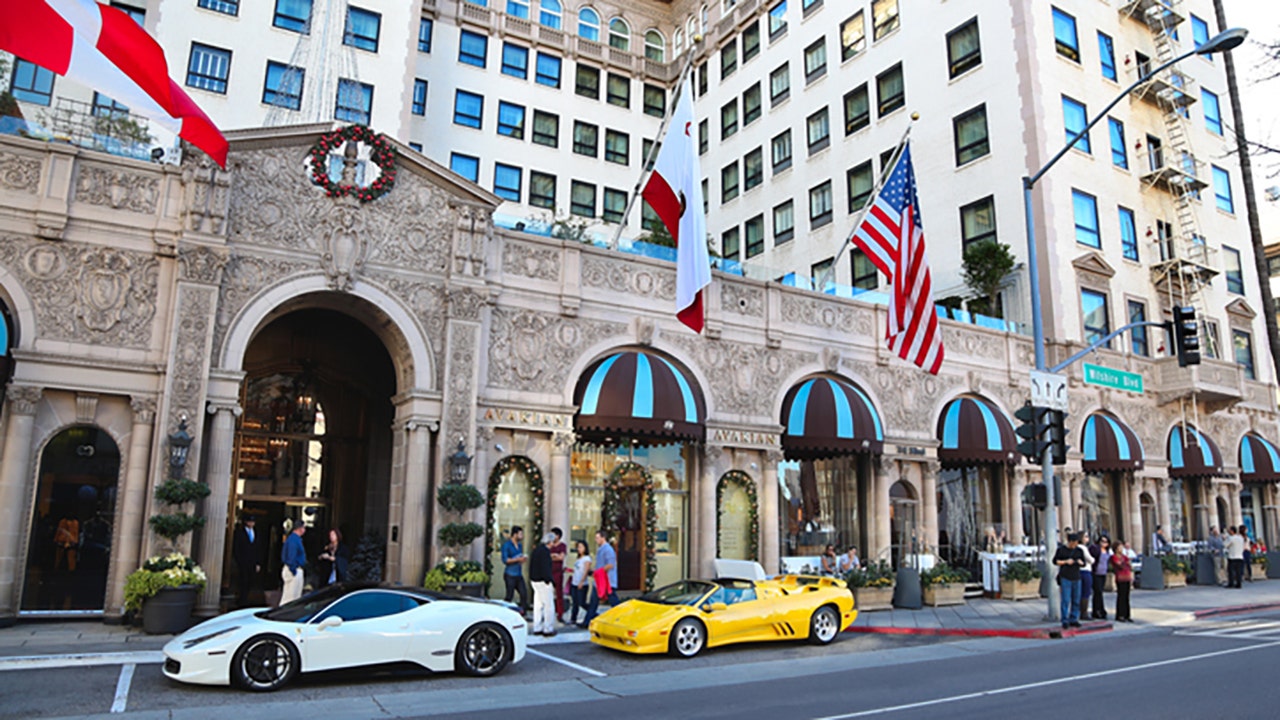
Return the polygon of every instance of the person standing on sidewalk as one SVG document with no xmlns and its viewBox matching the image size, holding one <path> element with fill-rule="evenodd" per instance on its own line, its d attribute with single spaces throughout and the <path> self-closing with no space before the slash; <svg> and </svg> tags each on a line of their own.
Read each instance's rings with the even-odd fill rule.
<svg viewBox="0 0 1280 720">
<path fill-rule="evenodd" d="M 1105 620 L 1107 616 L 1104 597 L 1104 588 L 1109 568 L 1109 562 L 1112 556 L 1109 539 L 1104 536 L 1099 539 L 1097 546 L 1098 552 L 1092 570 L 1093 587 L 1092 592 L 1092 609 L 1091 618 Z"/>
<path fill-rule="evenodd" d="M 1114 572 L 1116 580 L 1116 595 L 1115 618 L 1117 622 L 1126 622 L 1131 623 L 1130 593 L 1133 580 L 1132 561 L 1126 553 L 1126 547 L 1123 540 L 1117 540 L 1113 548 L 1113 552 L 1109 560 L 1109 569 Z"/>
<path fill-rule="evenodd" d="M 564 620 L 563 616 L 566 608 L 564 589 L 564 562 L 568 553 L 567 545 L 562 541 L 563 533 L 560 527 L 553 527 L 551 531 L 555 536 L 554 542 L 550 547 L 552 563 L 552 572 L 555 600 L 555 615 L 557 620 L 563 624 Z"/>
<path fill-rule="evenodd" d="M 1242 588 L 1243 569 L 1244 540 L 1235 526 L 1230 526 L 1229 535 L 1226 542 L 1226 551 L 1228 566 L 1228 588 Z"/>
<path fill-rule="evenodd" d="M 1089 615 L 1089 604 L 1093 594 L 1093 575 L 1092 570 L 1097 554 L 1097 545 L 1090 545 L 1090 535 L 1082 530 L 1079 534 L 1079 547 L 1083 554 L 1085 563 L 1080 570 L 1080 616 L 1085 617 Z"/>
<path fill-rule="evenodd" d="M 281 575 L 283 584 L 280 604 L 283 605 L 299 598 L 302 594 L 304 583 L 304 570 L 306 563 L 306 554 L 302 539 L 307 528 L 300 518 L 295 521 L 291 531 L 283 546 L 281 555 L 282 563 Z"/>
<path fill-rule="evenodd" d="M 1073 533 L 1067 536 L 1067 545 L 1058 548 L 1053 558 L 1053 563 L 1059 567 L 1059 579 L 1061 587 L 1061 619 L 1063 628 L 1080 626 L 1079 617 L 1081 592 L 1081 568 L 1086 565 L 1083 549 L 1079 545 L 1079 536 Z"/>
<path fill-rule="evenodd" d="M 514 594 L 518 592 L 520 599 L 520 612 L 523 616 L 529 611 L 528 592 L 524 581 L 523 566 L 527 559 L 522 549 L 523 529 L 519 526 L 512 526 L 508 539 L 502 547 L 501 556 L 504 567 L 505 594 L 504 599 L 508 603 L 512 601 Z"/>
<path fill-rule="evenodd" d="M 580 627 L 589 627 L 591 620 L 596 617 L 599 604 L 602 596 L 611 607 L 618 605 L 620 601 L 616 593 L 617 579 L 617 557 L 616 552 L 609 542 L 604 529 L 596 532 L 597 551 L 593 573 L 597 584 L 596 592 L 592 592 L 586 618 Z"/>
<path fill-rule="evenodd" d="M 551 548 L 558 540 L 554 532 L 547 532 L 542 538 L 541 542 L 532 552 L 529 567 L 529 577 L 533 590 L 533 608 L 532 633 L 536 635 L 556 636 L 555 621 L 555 598 L 553 584 L 553 562 Z"/>
<path fill-rule="evenodd" d="M 1217 527 L 1210 527 L 1210 535 L 1207 542 L 1208 548 L 1212 556 L 1215 572 L 1215 580 L 1218 585 L 1223 586 L 1227 585 L 1227 579 L 1225 551 L 1225 543 Z"/>
<path fill-rule="evenodd" d="M 574 565 L 571 581 L 572 608 L 570 612 L 570 624 L 578 624 L 578 612 L 580 608 L 585 615 L 589 607 L 587 593 L 592 591 L 590 579 L 592 559 L 588 545 L 585 541 L 580 540 L 575 542 L 575 547 L 578 557 Z"/>
</svg>

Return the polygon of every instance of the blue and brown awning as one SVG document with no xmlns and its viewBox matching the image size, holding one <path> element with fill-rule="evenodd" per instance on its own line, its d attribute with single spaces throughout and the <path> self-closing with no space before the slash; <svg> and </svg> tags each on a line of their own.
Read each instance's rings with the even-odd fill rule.
<svg viewBox="0 0 1280 720">
<path fill-rule="evenodd" d="M 859 453 L 878 453 L 882 451 L 884 436 L 880 416 L 869 398 L 857 387 L 841 378 L 822 376 L 808 379 L 791 388 L 785 396 L 782 408 L 781 421 L 785 428 L 782 440 L 782 446 L 787 459 L 817 459 Z"/>
<path fill-rule="evenodd" d="M 1275 445 L 1261 436 L 1250 432 L 1242 438 L 1239 449 L 1239 462 L 1241 470 L 1241 481 L 1246 482 L 1265 482 L 1280 481 L 1280 452 Z"/>
<path fill-rule="evenodd" d="M 1217 476 L 1223 474 L 1223 463 L 1221 454 L 1216 444 L 1210 437 L 1190 426 L 1177 425 L 1170 432 L 1167 443 L 1167 455 L 1169 459 L 1169 476 L 1173 478 Z"/>
<path fill-rule="evenodd" d="M 1133 430 L 1124 422 L 1108 413 L 1095 412 L 1086 419 L 1083 432 L 1083 454 L 1082 467 L 1085 472 L 1105 472 L 1143 469 L 1144 449 Z"/>
<path fill-rule="evenodd" d="M 705 406 L 699 389 L 683 370 L 662 356 L 639 350 L 629 350 L 611 354 L 590 366 L 580 380 L 575 393 L 575 402 L 580 408 L 574 419 L 576 433 L 586 442 L 613 443 L 624 437 L 642 444 L 658 444 L 682 441 L 702 442 L 705 435 Z"/>
<path fill-rule="evenodd" d="M 945 406 L 939 419 L 937 433 L 941 443 L 937 454 L 944 466 L 959 467 L 987 463 L 1014 464 L 1019 460 L 1016 436 L 1008 418 L 1001 410 L 986 400 L 978 397 L 963 397 L 953 400 Z"/>
</svg>

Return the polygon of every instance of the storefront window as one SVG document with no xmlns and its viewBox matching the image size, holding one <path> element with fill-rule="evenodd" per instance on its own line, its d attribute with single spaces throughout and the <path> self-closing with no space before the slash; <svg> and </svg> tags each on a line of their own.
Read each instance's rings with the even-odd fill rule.
<svg viewBox="0 0 1280 720">
<path fill-rule="evenodd" d="M 495 571 L 491 575 L 489 593 L 490 597 L 502 597 L 505 592 L 505 582 L 502 577 L 501 548 L 508 538 L 512 526 L 520 526 L 525 530 L 524 549 L 529 553 L 541 539 L 533 536 L 536 530 L 533 526 L 533 488 L 529 477 L 518 468 L 513 467 L 500 477 L 492 514 L 490 534 L 493 546 L 489 548 L 491 564 Z"/>
<path fill-rule="evenodd" d="M 751 538 L 754 530 L 751 526 L 751 500 L 746 490 L 739 483 L 721 479 L 722 487 L 720 491 L 720 505 L 718 509 L 718 558 L 744 560 L 755 560 L 751 553 Z"/>
<path fill-rule="evenodd" d="M 1080 529 L 1088 533 L 1093 541 L 1105 534 L 1110 536 L 1116 533 L 1114 522 L 1114 496 L 1112 492 L 1110 475 L 1096 474 L 1087 474 L 1084 479 L 1081 488 Z"/>
<path fill-rule="evenodd" d="M 784 499 L 780 504 L 781 520 L 780 529 L 783 534 L 783 554 L 794 556 L 819 556 L 829 543 L 841 551 L 851 545 L 866 546 L 863 530 L 865 526 L 860 510 L 868 505 L 864 496 L 866 483 L 859 483 L 860 474 L 866 473 L 866 461 L 861 454 L 820 460 L 788 461 L 779 464 L 780 491 Z"/>
<path fill-rule="evenodd" d="M 1187 499 L 1183 481 L 1179 479 L 1171 479 L 1169 483 L 1169 513 L 1170 517 L 1169 540 L 1173 542 L 1186 542 L 1189 536 L 1190 522 L 1189 514 L 1190 508 Z"/>
<path fill-rule="evenodd" d="M 938 482 L 938 503 L 939 555 L 950 564 L 960 567 L 977 567 L 978 553 L 989 548 L 996 551 L 1002 545 L 1005 531 L 1000 490 L 1000 467 L 993 464 L 959 468 L 945 468 L 940 472 Z"/>
<path fill-rule="evenodd" d="M 1240 505 L 1243 525 L 1246 529 L 1247 538 L 1251 539 L 1255 539 L 1259 537 L 1257 530 L 1257 522 L 1255 512 L 1252 488 L 1246 487 L 1240 491 Z"/>
</svg>

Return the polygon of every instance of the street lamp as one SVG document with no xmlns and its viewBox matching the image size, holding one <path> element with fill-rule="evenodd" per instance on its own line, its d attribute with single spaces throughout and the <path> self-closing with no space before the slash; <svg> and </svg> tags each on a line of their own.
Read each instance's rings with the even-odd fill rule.
<svg viewBox="0 0 1280 720">
<path fill-rule="evenodd" d="M 182 479 L 193 437 L 187 431 L 187 418 L 185 414 L 180 417 L 180 422 L 177 430 L 168 436 L 170 456 L 169 460 L 170 468 L 170 477 L 174 479 Z"/>
<path fill-rule="evenodd" d="M 1023 178 L 1025 219 L 1028 251 L 1029 281 L 1032 308 L 1035 361 L 1036 371 L 1046 371 L 1046 354 L 1040 284 L 1037 245 L 1034 233 L 1034 214 L 1032 200 L 1032 190 L 1036 182 L 1123 99 L 1136 89 L 1164 70 L 1193 55 L 1208 55 L 1233 49 L 1243 43 L 1249 32 L 1243 28 L 1231 28 L 1216 35 L 1199 47 L 1175 57 L 1144 74 L 1118 95 L 1041 168 L 1033 174 Z M 1057 512 L 1053 486 L 1053 467 L 1051 450 L 1047 447 L 1042 454 L 1042 481 L 1046 485 L 1047 501 L 1045 513 L 1045 532 L 1046 558 L 1054 548 L 1058 532 Z M 1058 588 L 1056 583 L 1048 583 L 1048 618 L 1059 619 Z"/>
<path fill-rule="evenodd" d="M 464 441 L 461 437 L 458 442 L 456 451 L 448 457 L 449 475 L 450 482 L 454 484 L 461 484 L 467 481 L 469 473 L 469 468 L 472 458 L 465 453 L 465 448 Z"/>
</svg>

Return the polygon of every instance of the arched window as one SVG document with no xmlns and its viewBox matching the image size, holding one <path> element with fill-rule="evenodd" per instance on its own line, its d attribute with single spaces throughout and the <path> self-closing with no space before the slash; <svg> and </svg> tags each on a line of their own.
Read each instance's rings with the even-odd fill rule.
<svg viewBox="0 0 1280 720">
<path fill-rule="evenodd" d="M 657 62 L 665 62 L 665 39 L 661 33 L 655 29 L 646 30 L 645 37 L 645 57 L 650 60 Z"/>
<path fill-rule="evenodd" d="M 615 18 L 609 21 L 609 46 L 625 51 L 629 50 L 630 36 L 630 28 L 626 21 L 621 18 Z"/>
<path fill-rule="evenodd" d="M 530 5 L 529 0 L 507 0 L 506 7 L 506 13 L 514 17 L 525 19 L 529 19 Z"/>
<path fill-rule="evenodd" d="M 684 47 L 684 30 L 677 29 L 673 36 L 673 50 L 676 57 L 680 56 Z"/>
<path fill-rule="evenodd" d="M 705 35 L 707 27 L 709 23 L 709 11 L 707 6 L 703 5 L 701 8 L 699 18 L 700 25 L 699 26 L 699 32 Z"/>
<path fill-rule="evenodd" d="M 600 38 L 600 16 L 595 10 L 589 7 L 583 7 L 578 14 L 578 35 L 585 39 L 598 42 Z"/>
<path fill-rule="evenodd" d="M 690 16 L 687 20 L 686 25 L 686 31 L 690 41 L 691 45 L 695 42 L 695 38 L 699 32 L 696 19 L 694 16 Z"/>
<path fill-rule="evenodd" d="M 558 30 L 561 26 L 561 16 L 562 8 L 559 0 L 540 0 L 539 24 Z"/>
</svg>

